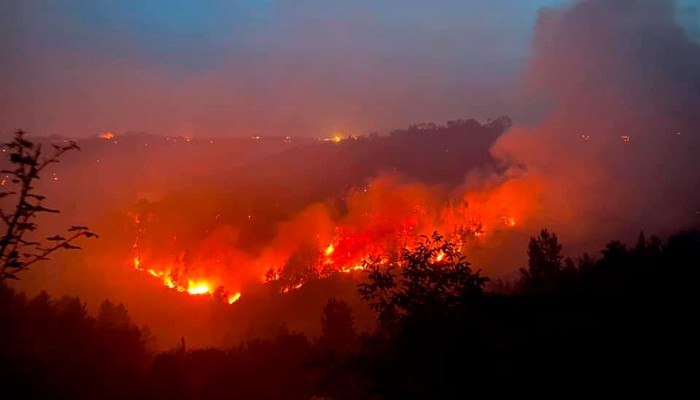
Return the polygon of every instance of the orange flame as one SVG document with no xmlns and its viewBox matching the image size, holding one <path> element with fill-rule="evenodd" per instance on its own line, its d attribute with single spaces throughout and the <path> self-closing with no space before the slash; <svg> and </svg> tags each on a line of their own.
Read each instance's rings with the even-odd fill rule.
<svg viewBox="0 0 700 400">
<path fill-rule="evenodd" d="M 232 304 L 236 302 L 240 299 L 242 293 L 238 292 L 228 297 L 228 304 Z"/>
<path fill-rule="evenodd" d="M 189 279 L 185 282 L 177 278 L 173 269 L 160 270 L 151 268 L 143 268 L 141 257 L 137 255 L 133 259 L 133 265 L 136 270 L 144 272 L 160 280 L 164 286 L 182 293 L 196 296 L 203 295 L 212 295 L 215 293 L 214 286 L 209 280 L 191 280 Z M 224 293 L 229 304 L 235 303 L 241 296 L 241 292 L 237 292 L 231 295 Z M 138 242 L 135 242 L 133 250 L 138 253 Z"/>
<path fill-rule="evenodd" d="M 212 291 L 209 285 L 205 282 L 195 283 L 192 281 L 188 281 L 188 288 L 186 289 L 189 294 L 193 295 L 210 294 Z"/>
<path fill-rule="evenodd" d="M 303 285 L 303 283 L 299 283 L 297 284 L 283 288 L 281 292 L 283 293 L 287 293 L 291 291 L 300 289 Z"/>
<path fill-rule="evenodd" d="M 355 271 L 360 271 L 365 269 L 365 266 L 363 265 L 356 265 L 352 267 L 343 267 L 340 271 L 344 273 L 349 273 Z"/>
<path fill-rule="evenodd" d="M 438 254 L 435 259 L 436 262 L 440 262 L 444 259 L 445 255 L 444 251 L 441 250 Z"/>
<path fill-rule="evenodd" d="M 140 253 L 140 244 L 138 236 L 132 248 L 134 268 L 156 279 L 168 288 L 191 295 L 208 295 L 218 298 L 218 293 L 222 293 L 222 299 L 230 304 L 237 302 L 241 295 L 239 291 L 223 292 L 222 284 L 238 289 L 244 288 L 246 283 L 259 282 L 259 277 L 263 275 L 263 282 L 275 282 L 281 294 L 300 289 L 309 279 L 364 270 L 368 254 L 385 257 L 398 249 L 409 249 L 421 234 L 428 234 L 434 231 L 441 232 L 461 249 L 471 249 L 472 244 L 483 243 L 490 238 L 492 232 L 513 228 L 533 212 L 533 202 L 528 201 L 536 191 L 530 183 L 519 181 L 509 181 L 466 194 L 455 201 L 445 204 L 436 202 L 423 186 L 404 185 L 397 187 L 378 184 L 349 194 L 346 207 L 355 211 L 341 218 L 330 217 L 324 207 L 312 207 L 281 225 L 279 236 L 255 258 L 234 248 L 230 243 L 216 237 L 202 240 L 194 261 L 184 261 L 181 255 L 173 255 L 171 260 L 152 262 L 150 253 Z M 301 248 L 297 232 L 308 232 L 304 244 L 309 243 L 309 238 L 315 238 L 315 253 L 303 267 L 312 270 L 308 275 L 284 274 L 291 257 Z M 144 224 L 152 223 L 151 214 L 130 214 L 137 227 L 137 235 L 145 234 Z M 232 275 L 226 267 L 232 263 L 231 258 L 251 271 L 246 276 Z M 447 254 L 440 250 L 434 254 L 433 262 L 445 262 Z"/>
</svg>

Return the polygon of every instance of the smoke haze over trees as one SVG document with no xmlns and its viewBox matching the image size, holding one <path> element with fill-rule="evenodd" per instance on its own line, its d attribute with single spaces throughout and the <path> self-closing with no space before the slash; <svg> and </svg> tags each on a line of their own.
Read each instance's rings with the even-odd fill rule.
<svg viewBox="0 0 700 400">
<path fill-rule="evenodd" d="M 223 398 L 300 399 L 455 399 L 516 388 L 521 394 L 566 386 L 566 393 L 611 385 L 633 392 L 658 384 L 667 396 L 689 384 L 697 298 L 696 266 L 700 265 L 700 15 L 695 1 L 649 0 L 495 1 L 439 1 L 431 8 L 418 1 L 329 3 L 316 1 L 206 2 L 194 13 L 183 0 L 139 14 L 146 3 L 128 1 L 98 9 L 90 2 L 76 1 L 72 10 L 32 1 L 8 3 L 0 47 L 10 55 L 0 62 L 0 105 L 8 117 L 0 125 L 26 122 L 37 144 L 66 146 L 73 135 L 83 150 L 43 172 L 36 189 L 63 213 L 36 222 L 50 232 L 81 220 L 101 235 L 80 253 L 65 254 L 23 274 L 21 281 L 0 284 L 0 383 L 21 397 L 210 399 Z M 3 152 L 0 170 L 12 164 Z M 12 177 L 0 174 L 3 191 Z"/>
</svg>

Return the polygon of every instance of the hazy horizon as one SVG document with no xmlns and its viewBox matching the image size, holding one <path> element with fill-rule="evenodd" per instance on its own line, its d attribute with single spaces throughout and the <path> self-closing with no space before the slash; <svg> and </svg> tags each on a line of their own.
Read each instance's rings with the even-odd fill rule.
<svg viewBox="0 0 700 400">
<path fill-rule="evenodd" d="M 114 3 L 73 1 L 68 4 L 34 1 L 11 1 L 3 6 L 0 72 L 0 107 L 5 117 L 0 125 L 3 136 L 18 128 L 37 134 L 88 137 L 101 132 L 145 131 L 153 134 L 206 136 L 287 135 L 325 136 L 340 133 L 357 135 L 377 131 L 381 132 L 419 122 L 437 122 L 469 116 L 484 119 L 507 114 L 518 120 L 526 119 L 535 105 L 520 95 L 519 80 L 527 59 L 539 9 L 567 2 L 565 0 L 542 0 L 523 2 L 483 0 L 467 2 L 449 0 L 427 3 L 416 1 L 363 1 L 347 4 L 316 1 L 219 1 L 197 2 L 181 0 L 165 2 L 126 1 Z"/>
<path fill-rule="evenodd" d="M 492 277 L 512 277 L 525 262 L 527 241 L 545 227 L 557 233 L 574 258 L 585 251 L 598 251 L 606 240 L 634 238 L 641 231 L 664 236 L 683 228 L 700 227 L 700 134 L 700 50 L 695 3 L 660 0 L 579 0 L 557 8 L 559 2 L 443 1 L 427 5 L 417 1 L 357 2 L 345 6 L 308 1 L 213 2 L 194 8 L 190 2 L 73 2 L 71 8 L 52 2 L 12 2 L 3 17 L 2 47 L 11 56 L 1 61 L 3 135 L 21 127 L 33 136 L 93 137 L 40 180 L 48 204 L 64 213 L 39 225 L 54 228 L 66 220 L 98 229 L 101 239 L 29 273 L 18 287 L 78 294 L 92 301 L 106 297 L 125 301 L 141 323 L 154 319 L 174 343 L 185 330 L 202 344 L 215 343 L 226 331 L 208 331 L 205 316 L 194 308 L 188 321 L 171 320 L 167 311 L 196 297 L 210 300 L 219 286 L 244 300 L 230 307 L 243 314 L 267 306 L 271 309 L 236 321 L 239 334 L 244 323 L 287 318 L 309 325 L 306 312 L 340 291 L 358 301 L 354 285 L 366 255 L 389 253 L 437 230 L 459 240 L 469 261 Z M 219 137 L 342 137 L 394 130 L 419 122 L 434 122 L 445 127 L 421 126 L 384 137 L 329 141 L 218 141 Z M 97 138 L 104 131 L 192 137 L 196 140 Z M 446 122 L 466 118 L 484 119 L 502 115 L 513 117 L 500 123 Z M 265 279 L 271 267 L 279 272 L 278 292 Z M 3 186 L 13 184 L 10 176 L 1 176 Z"/>
</svg>

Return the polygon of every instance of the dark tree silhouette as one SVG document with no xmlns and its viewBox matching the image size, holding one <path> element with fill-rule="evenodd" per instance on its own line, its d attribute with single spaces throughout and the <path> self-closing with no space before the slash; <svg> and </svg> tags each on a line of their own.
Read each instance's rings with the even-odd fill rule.
<svg viewBox="0 0 700 400">
<path fill-rule="evenodd" d="M 521 276 L 520 285 L 522 289 L 529 291 L 537 292 L 546 291 L 552 288 L 560 279 L 563 267 L 564 258 L 562 254 L 562 247 L 555 233 L 550 233 L 547 229 L 543 229 L 537 237 L 531 237 L 528 248 L 528 269 L 520 268 Z"/>
<path fill-rule="evenodd" d="M 457 245 L 447 240 L 436 232 L 431 237 L 423 236 L 423 241 L 418 243 L 414 250 L 403 249 L 400 259 L 385 266 L 385 259 L 373 258 L 365 262 L 369 282 L 358 285 L 358 291 L 363 299 L 369 306 L 377 311 L 380 324 L 387 328 L 398 322 L 405 316 L 438 313 L 448 313 L 468 297 L 483 294 L 484 286 L 489 279 L 480 275 L 480 271 L 473 272 L 470 265 L 461 254 Z M 398 275 L 393 272 L 397 267 L 401 267 L 401 271 Z"/>
<path fill-rule="evenodd" d="M 351 308 L 346 302 L 333 298 L 328 300 L 324 307 L 321 319 L 321 334 L 318 340 L 318 345 L 322 351 L 330 352 L 343 353 L 349 352 L 355 348 L 357 337 L 357 330 Z"/>
<path fill-rule="evenodd" d="M 360 290 L 379 312 L 391 309 L 395 318 L 391 331 L 383 325 L 373 333 L 359 336 L 356 348 L 341 354 L 327 350 L 341 346 L 355 336 L 353 318 L 345 302 L 330 300 L 322 312 L 322 335 L 313 346 L 305 335 L 284 330 L 268 337 L 252 338 L 230 349 L 179 348 L 156 355 L 148 351 L 149 332 L 132 324 L 125 306 L 109 302 L 102 303 L 96 316 L 91 316 L 82 300 L 76 297 L 53 299 L 44 292 L 31 299 L 0 283 L 0 384 L 7 393 L 20 393 L 22 398 L 120 399 L 124 398 L 193 399 L 251 398 L 260 399 L 459 399 L 504 385 L 518 388 L 519 393 L 541 393 L 563 387 L 586 387 L 597 391 L 615 388 L 647 390 L 646 381 L 661 386 L 665 392 L 681 390 L 695 382 L 689 366 L 694 356 L 689 350 L 696 343 L 697 266 L 700 262 L 700 232 L 691 229 L 672 236 L 665 241 L 641 236 L 633 247 L 614 240 L 604 247 L 598 259 L 584 255 L 575 263 L 561 258 L 561 246 L 551 233 L 532 239 L 533 266 L 549 265 L 559 278 L 552 281 L 548 293 L 528 291 L 500 293 L 483 292 L 483 277 L 471 271 L 455 247 L 436 234 L 390 261 L 371 260 L 370 280 Z"/>
<path fill-rule="evenodd" d="M 108 300 L 101 302 L 96 319 L 97 326 L 101 328 L 122 328 L 130 326 L 131 322 L 131 319 L 125 307 L 122 303 L 116 304 L 113 303 Z"/>
<path fill-rule="evenodd" d="M 59 162 L 59 158 L 68 151 L 80 148 L 72 141 L 65 145 L 53 145 L 53 151 L 47 155 L 43 153 L 41 144 L 36 144 L 26 139 L 24 131 L 20 130 L 15 133 L 13 141 L 1 145 L 8 154 L 10 165 L 9 169 L 1 169 L 0 173 L 9 175 L 11 184 L 9 189 L 0 191 L 0 200 L 13 199 L 15 206 L 7 210 L 0 206 L 0 218 L 5 228 L 0 237 L 0 282 L 6 279 L 18 279 L 17 274 L 27 269 L 37 262 L 48 260 L 48 256 L 61 249 L 80 249 L 71 243 L 81 237 L 98 237 L 85 226 L 73 226 L 68 229 L 66 236 L 54 235 L 43 240 L 36 238 L 39 234 L 36 219 L 41 213 L 59 213 L 60 211 L 42 206 L 45 196 L 36 193 L 34 185 L 42 171 L 51 164 Z"/>
</svg>

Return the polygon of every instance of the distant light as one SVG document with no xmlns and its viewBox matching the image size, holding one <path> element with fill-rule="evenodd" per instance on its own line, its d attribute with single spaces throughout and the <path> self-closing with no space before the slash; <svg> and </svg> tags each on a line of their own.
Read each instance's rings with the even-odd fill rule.
<svg viewBox="0 0 700 400">
<path fill-rule="evenodd" d="M 582 139 L 587 141 L 588 140 L 590 139 L 590 135 L 584 134 L 582 134 L 581 137 Z"/>
<path fill-rule="evenodd" d="M 330 142 L 339 143 L 344 140 L 340 133 L 339 133 L 327 138 L 319 139 L 325 142 Z M 353 136 L 349 136 L 346 138 L 350 138 Z"/>
<path fill-rule="evenodd" d="M 622 134 L 621 139 L 623 143 L 627 143 L 630 142 L 631 138 L 631 137 L 627 135 L 623 135 Z"/>
<path fill-rule="evenodd" d="M 107 131 L 98 135 L 97 137 L 104 140 L 112 140 L 116 137 L 115 136 L 112 132 Z"/>
</svg>

